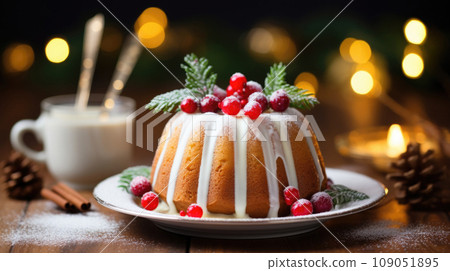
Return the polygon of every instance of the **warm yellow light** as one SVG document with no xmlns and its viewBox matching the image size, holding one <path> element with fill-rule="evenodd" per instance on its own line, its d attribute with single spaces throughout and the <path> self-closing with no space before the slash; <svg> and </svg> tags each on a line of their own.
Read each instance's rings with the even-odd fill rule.
<svg viewBox="0 0 450 271">
<path fill-rule="evenodd" d="M 145 24 L 151 22 L 159 24 L 164 30 L 167 26 L 167 17 L 165 13 L 160 9 L 155 7 L 152 7 L 145 9 L 138 18 L 135 24 L 135 31 L 138 32 L 141 27 Z"/>
<path fill-rule="evenodd" d="M 301 73 L 297 76 L 294 84 L 299 88 L 307 90 L 309 90 L 310 93 L 314 94 L 317 92 L 318 86 L 318 81 L 316 77 L 311 73 L 307 72 L 302 72 L 304 73 Z"/>
<path fill-rule="evenodd" d="M 349 50 L 349 54 L 352 60 L 357 63 L 363 63 L 368 62 L 371 57 L 371 53 L 372 55 L 371 49 L 368 43 L 362 40 L 355 40 L 350 46 Z"/>
<path fill-rule="evenodd" d="M 54 38 L 48 42 L 45 49 L 45 53 L 47 58 L 50 62 L 56 63 L 60 63 L 66 60 L 69 54 L 69 46 L 67 42 L 63 39 L 61 38 Z"/>
<path fill-rule="evenodd" d="M 402 153 L 406 151 L 406 146 L 405 139 L 402 132 L 401 126 L 397 124 L 392 124 L 389 129 L 388 131 L 387 142 L 388 147 L 387 151 L 387 155 L 390 157 L 396 157 Z"/>
<path fill-rule="evenodd" d="M 422 73 L 424 68 L 424 64 L 423 60 L 420 55 L 413 53 L 409 53 L 411 54 L 406 55 L 403 60 L 402 63 L 402 68 L 404 73 L 407 77 L 414 78 L 418 78 Z"/>
<path fill-rule="evenodd" d="M 3 63 L 6 71 L 11 72 L 22 72 L 28 70 L 34 62 L 34 54 L 33 50 L 29 45 L 25 44 L 13 44 L 6 49 L 3 55 Z"/>
<path fill-rule="evenodd" d="M 350 37 L 343 40 L 339 48 L 341 57 L 345 60 L 351 62 L 352 60 L 350 56 L 350 47 L 356 39 L 351 37 Z"/>
<path fill-rule="evenodd" d="M 404 33 L 406 38 L 410 43 L 417 44 L 421 44 L 425 40 L 427 33 L 426 27 L 420 20 L 416 19 L 409 19 L 405 25 L 404 29 Z"/>
<path fill-rule="evenodd" d="M 165 36 L 165 32 L 162 26 L 154 22 L 147 22 L 149 23 L 145 23 L 142 27 L 140 27 L 138 32 L 138 36 L 141 42 L 148 48 L 155 48 L 159 46 L 164 42 Z"/>
<path fill-rule="evenodd" d="M 355 93 L 363 95 L 368 93 L 372 90 L 374 83 L 374 81 L 372 75 L 366 71 L 356 71 L 351 78 L 351 86 Z"/>
<path fill-rule="evenodd" d="M 275 41 L 272 52 L 274 57 L 276 61 L 279 61 L 284 62 L 292 60 L 292 58 L 296 56 L 295 55 L 297 50 L 296 46 L 292 39 L 287 35 L 283 34 L 280 34 L 275 36 Z"/>
<path fill-rule="evenodd" d="M 118 90 L 122 90 L 124 86 L 124 84 L 122 80 L 115 80 L 113 83 L 113 85 L 114 89 Z"/>
<path fill-rule="evenodd" d="M 268 53 L 272 50 L 274 43 L 274 38 L 271 32 L 264 28 L 259 27 L 252 29 L 249 33 L 249 46 L 251 50 L 257 53 L 263 54 L 267 54 Z"/>
<path fill-rule="evenodd" d="M 115 105 L 115 103 L 113 99 L 109 98 L 107 100 L 106 98 L 105 104 L 104 104 L 107 109 L 112 109 Z"/>
</svg>

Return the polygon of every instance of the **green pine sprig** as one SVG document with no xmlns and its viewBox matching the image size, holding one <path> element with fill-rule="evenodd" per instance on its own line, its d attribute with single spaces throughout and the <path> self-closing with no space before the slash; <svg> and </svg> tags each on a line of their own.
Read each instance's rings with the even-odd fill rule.
<svg viewBox="0 0 450 271">
<path fill-rule="evenodd" d="M 187 89 L 177 89 L 172 91 L 158 95 L 152 99 L 150 103 L 146 105 L 146 109 L 152 110 L 156 113 L 161 111 L 168 112 L 176 111 L 180 110 L 179 106 L 184 98 L 188 97 L 193 96 L 192 90 Z"/>
<path fill-rule="evenodd" d="M 317 99 L 307 90 L 301 89 L 293 85 L 286 83 L 286 67 L 283 63 L 273 64 L 270 70 L 266 77 L 265 82 L 264 92 L 268 97 L 274 92 L 280 89 L 284 89 L 287 93 L 290 99 L 290 106 L 299 109 L 299 110 L 304 109 L 309 110 L 319 103 Z"/>
<path fill-rule="evenodd" d="M 166 112 L 178 111 L 180 110 L 179 106 L 184 98 L 191 97 L 200 99 L 207 95 L 212 94 L 215 84 L 218 75 L 212 72 L 212 67 L 206 58 L 199 58 L 194 54 L 189 54 L 184 57 L 185 64 L 181 64 L 181 67 L 185 70 L 186 74 L 185 88 L 175 90 L 156 96 L 147 104 L 146 108 L 155 112 L 165 111 Z"/>
<path fill-rule="evenodd" d="M 369 198 L 369 196 L 364 193 L 351 189 L 343 185 L 342 185 L 334 184 L 336 185 L 331 185 L 330 189 L 327 189 L 323 192 L 325 192 L 331 196 L 333 201 L 333 206 L 350 202 L 355 201 L 363 200 Z"/>
<path fill-rule="evenodd" d="M 201 97 L 213 93 L 213 88 L 215 84 L 218 75 L 212 72 L 212 67 L 207 59 L 203 57 L 199 58 L 194 54 L 192 53 L 185 56 L 184 60 L 186 64 L 181 64 L 181 67 L 186 71 L 186 76 L 185 87 L 191 90 L 196 96 Z"/>
<path fill-rule="evenodd" d="M 136 167 L 131 167 L 126 169 L 121 173 L 118 187 L 121 188 L 129 193 L 130 193 L 130 185 L 133 178 L 139 176 L 143 176 L 150 179 L 151 167 L 145 166 L 134 166 Z"/>
</svg>

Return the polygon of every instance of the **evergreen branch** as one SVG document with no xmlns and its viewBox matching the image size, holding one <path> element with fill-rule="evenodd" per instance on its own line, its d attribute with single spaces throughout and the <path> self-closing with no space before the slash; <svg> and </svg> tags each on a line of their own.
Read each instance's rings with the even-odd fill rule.
<svg viewBox="0 0 450 271">
<path fill-rule="evenodd" d="M 284 89 L 287 93 L 290 99 L 290 107 L 293 107 L 300 110 L 303 109 L 308 110 L 312 109 L 315 105 L 319 104 L 319 101 L 314 97 L 312 93 L 307 90 L 301 89 L 296 87 L 296 86 L 289 85 L 284 88 Z"/>
<path fill-rule="evenodd" d="M 131 182 L 135 177 L 139 176 L 143 176 L 147 178 L 151 178 L 150 177 L 151 168 L 147 166 L 134 166 L 136 167 L 131 167 L 126 169 L 121 173 L 118 187 L 121 188 L 129 193 L 130 193 L 130 186 Z"/>
<path fill-rule="evenodd" d="M 265 81 L 264 94 L 270 96 L 272 93 L 286 85 L 285 79 L 286 75 L 285 71 L 286 67 L 283 63 L 280 62 L 280 63 L 272 65 L 269 72 L 266 77 Z"/>
<path fill-rule="evenodd" d="M 161 111 L 170 112 L 174 110 L 179 111 L 179 106 L 183 100 L 183 99 L 187 97 L 191 97 L 196 94 L 192 91 L 188 89 L 178 89 L 169 92 L 158 95 L 151 100 L 149 104 L 145 105 L 147 109 L 152 110 L 156 113 Z"/>
<path fill-rule="evenodd" d="M 355 201 L 363 200 L 369 198 L 369 196 L 364 193 L 351 189 L 343 185 L 339 185 L 335 184 L 337 185 L 332 185 L 331 188 L 324 191 L 325 192 L 331 196 L 333 201 L 333 206 L 350 202 Z"/>
<path fill-rule="evenodd" d="M 280 89 L 284 89 L 287 93 L 290 99 L 290 104 L 289 106 L 300 110 L 304 109 L 309 110 L 319 103 L 317 99 L 310 93 L 307 90 L 301 89 L 293 85 L 286 83 L 286 67 L 283 63 L 279 63 L 271 66 L 270 70 L 265 80 L 265 85 L 264 92 L 268 97 L 274 92 Z"/>
<path fill-rule="evenodd" d="M 205 95 L 212 94 L 215 83 L 218 75 L 212 72 L 212 66 L 209 65 L 209 61 L 205 58 L 199 58 L 193 53 L 185 56 L 184 60 L 186 64 L 181 64 L 181 67 L 185 70 L 186 74 L 186 81 L 185 86 L 193 92 L 200 97 L 204 97 Z"/>
</svg>

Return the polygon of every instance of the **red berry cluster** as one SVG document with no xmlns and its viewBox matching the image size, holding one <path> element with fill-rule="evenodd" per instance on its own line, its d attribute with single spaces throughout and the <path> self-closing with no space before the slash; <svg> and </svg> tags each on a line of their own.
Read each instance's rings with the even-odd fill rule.
<svg viewBox="0 0 450 271">
<path fill-rule="evenodd" d="M 329 211 L 333 208 L 332 197 L 325 192 L 318 192 L 313 195 L 310 200 L 304 198 L 300 198 L 298 189 L 291 186 L 289 186 L 284 189 L 284 198 L 287 205 L 291 207 L 291 214 L 294 216 L 300 216 Z"/>
<path fill-rule="evenodd" d="M 200 205 L 194 203 L 189 206 L 186 211 L 182 210 L 181 210 L 179 214 L 183 217 L 185 216 L 197 218 L 201 218 L 203 215 L 203 211 Z"/>
<path fill-rule="evenodd" d="M 243 109 L 244 114 L 250 118 L 255 119 L 270 106 L 274 111 L 281 112 L 285 111 L 289 106 L 289 98 L 286 92 L 282 89 L 276 91 L 271 95 L 269 100 L 264 94 L 263 89 L 260 84 L 254 81 L 247 81 L 246 77 L 241 73 L 234 73 L 230 78 L 229 84 L 226 91 L 216 86 L 213 88 L 213 95 L 207 95 L 199 101 L 193 97 L 188 97 L 183 100 L 180 106 L 181 110 L 186 113 L 194 113 L 199 108 L 201 113 L 210 112 L 215 112 L 220 108 L 226 115 L 237 115 Z"/>
<path fill-rule="evenodd" d="M 153 192 L 151 192 L 151 184 L 147 177 L 141 176 L 138 176 L 134 177 L 130 184 L 130 189 L 134 196 L 141 197 L 141 205 L 144 209 L 152 211 L 153 210 L 157 208 L 159 204 L 159 198 L 157 194 Z"/>
</svg>

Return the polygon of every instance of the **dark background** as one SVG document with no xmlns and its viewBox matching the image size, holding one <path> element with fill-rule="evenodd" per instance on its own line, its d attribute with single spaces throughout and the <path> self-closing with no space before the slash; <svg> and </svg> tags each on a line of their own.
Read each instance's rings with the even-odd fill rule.
<svg viewBox="0 0 450 271">
<path fill-rule="evenodd" d="M 386 108 L 374 99 L 357 95 L 351 91 L 326 80 L 326 73 L 333 59 L 339 58 L 339 47 L 344 38 L 351 37 L 366 40 L 370 45 L 373 52 L 383 57 L 391 83 L 385 91 L 410 110 L 444 127 L 449 127 L 450 83 L 450 68 L 448 11 L 440 1 L 371 1 L 355 0 L 287 69 L 288 82 L 292 83 L 300 72 L 309 71 L 315 74 L 319 81 L 318 97 L 321 104 L 312 111 L 327 138 L 326 145 L 333 149 L 333 135 L 354 129 L 395 123 L 406 124 L 407 120 L 395 115 L 384 113 Z M 151 51 L 179 78 L 184 81 L 184 73 L 180 67 L 184 55 L 191 52 L 207 57 L 218 74 L 218 84 L 225 89 L 229 75 L 237 71 L 243 72 L 248 78 L 262 83 L 270 65 L 277 60 L 254 57 L 249 51 L 246 38 L 251 29 L 263 25 L 273 25 L 287 32 L 295 44 L 298 53 L 350 2 L 346 1 L 179 1 L 119 1 L 103 0 L 104 5 L 129 29 L 133 29 L 134 23 L 143 10 L 149 7 L 160 7 L 168 17 L 167 31 L 183 42 L 189 38 L 190 43 L 171 50 L 164 50 L 165 44 Z M 19 73 L 7 73 L 1 64 L 0 75 L 0 111 L 3 116 L 0 127 L 0 141 L 7 142 L 12 124 L 23 118 L 37 119 L 40 111 L 39 105 L 42 98 L 62 94 L 75 94 L 79 77 L 84 27 L 87 20 L 99 12 L 105 14 L 106 29 L 113 29 L 123 37 L 129 34 L 98 1 L 55 1 L 0 1 L 0 24 L 2 28 L 0 39 L 0 54 L 13 43 L 25 43 L 32 46 L 35 56 L 34 62 L 29 70 Z M 178 82 L 147 52 L 143 52 L 122 94 L 136 99 L 138 107 L 145 105 L 154 95 L 180 87 Z M 409 79 L 403 74 L 401 66 L 404 48 L 408 45 L 403 33 L 404 24 L 410 18 L 419 18 L 427 27 L 427 40 L 420 46 L 424 54 L 425 70 L 419 79 Z M 94 79 L 92 92 L 105 93 L 115 67 L 120 49 L 110 52 L 100 50 Z M 55 36 L 65 38 L 70 46 L 70 55 L 64 62 L 57 64 L 49 62 L 45 56 L 44 49 L 47 42 Z"/>
<path fill-rule="evenodd" d="M 146 8 L 152 6 L 161 8 L 167 15 L 170 29 L 183 29 L 192 34 L 195 42 L 186 49 L 164 54 L 155 49 L 155 54 L 179 77 L 183 78 L 183 73 L 179 66 L 183 56 L 192 51 L 209 58 L 219 74 L 219 82 L 225 82 L 229 75 L 238 70 L 259 81 L 263 79 L 271 60 L 262 61 L 251 57 L 245 46 L 245 36 L 250 29 L 261 24 L 269 23 L 285 29 L 293 39 L 299 52 L 349 1 L 204 1 L 117 1 L 103 0 L 104 5 L 130 29 L 141 12 Z M 407 43 L 403 34 L 403 26 L 407 19 L 417 17 L 427 25 L 428 35 L 423 48 L 427 55 L 425 70 L 421 80 L 407 80 L 414 88 L 443 93 L 442 79 L 437 79 L 434 70 L 439 68 L 439 73 L 449 70 L 448 35 L 448 12 L 440 1 L 371 1 L 355 0 L 287 70 L 291 80 L 303 70 L 313 71 L 320 78 L 329 63 L 329 56 L 336 53 L 342 40 L 349 36 L 366 40 L 371 46 L 373 51 L 377 51 L 387 59 L 389 70 L 393 75 L 402 76 L 400 64 L 404 47 Z M 76 86 L 80 64 L 84 23 L 91 17 L 98 13 L 105 14 L 106 25 L 119 30 L 123 35 L 128 34 L 98 1 L 58 1 L 2 1 L 0 5 L 2 30 L 0 51 L 13 42 L 23 42 L 31 45 L 35 53 L 35 62 L 27 73 L 10 75 L 2 73 L 1 78 L 2 85 L 21 84 L 39 84 L 53 92 L 62 85 Z M 144 53 L 139 62 L 129 84 L 145 85 L 157 79 L 158 83 L 175 84 L 171 77 L 148 53 Z M 64 63 L 54 64 L 47 61 L 44 54 L 45 45 L 53 36 L 61 36 L 68 40 L 71 51 L 69 57 Z M 114 67 L 119 51 L 111 53 L 100 52 L 94 89 L 106 87 Z"/>
</svg>

